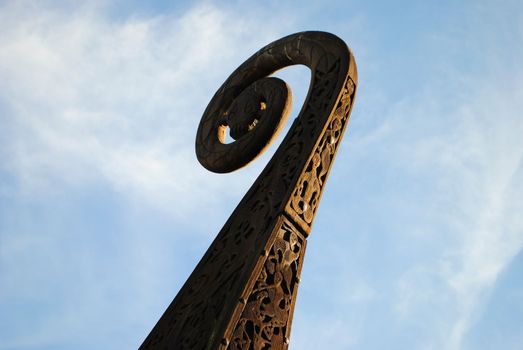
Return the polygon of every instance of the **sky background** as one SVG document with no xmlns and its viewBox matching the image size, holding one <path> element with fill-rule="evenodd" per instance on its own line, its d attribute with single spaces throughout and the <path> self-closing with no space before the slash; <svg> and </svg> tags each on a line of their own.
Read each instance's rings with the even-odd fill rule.
<svg viewBox="0 0 523 350">
<path fill-rule="evenodd" d="M 195 1 L 191 2 L 101 1 L 21 1 L 0 1 L 0 349 L 137 349 L 164 311 L 277 146 L 246 169 L 226 175 L 211 174 L 198 164 L 194 152 L 194 139 L 201 114 L 215 91 L 238 65 L 263 46 L 283 36 L 303 30 L 326 30 L 339 36 L 352 48 L 358 66 L 359 86 L 351 120 L 330 175 L 308 244 L 294 318 L 290 349 L 471 349 L 523 349 L 523 4 L 519 1 L 329 1 L 327 5 L 312 1 Z M 280 73 L 292 87 L 295 100 L 291 119 L 301 107 L 311 76 L 305 67 L 292 67 Z"/>
</svg>

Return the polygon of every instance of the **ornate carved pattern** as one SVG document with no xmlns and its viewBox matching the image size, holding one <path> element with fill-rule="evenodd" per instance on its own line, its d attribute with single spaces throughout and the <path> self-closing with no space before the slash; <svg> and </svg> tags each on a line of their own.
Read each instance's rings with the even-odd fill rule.
<svg viewBox="0 0 523 350">
<path fill-rule="evenodd" d="M 286 89 L 276 78 L 264 78 L 277 70 L 293 64 L 304 64 L 312 70 L 310 91 L 302 109 L 279 148 L 225 224 L 191 275 L 139 349 L 169 349 L 212 350 L 223 348 L 233 339 L 240 339 L 235 330 L 250 324 L 245 313 L 261 315 L 269 309 L 264 303 L 255 304 L 262 289 L 261 270 L 265 263 L 265 251 L 279 253 L 282 242 L 303 254 L 304 241 L 301 237 L 296 241 L 277 238 L 285 211 L 306 236 L 310 229 L 310 222 L 304 220 L 315 213 L 323 185 L 353 101 L 354 84 L 350 89 L 346 79 L 355 84 L 357 80 L 354 59 L 343 41 L 331 34 L 319 32 L 304 32 L 285 37 L 266 46 L 241 65 L 227 80 L 217 92 L 204 113 L 198 131 L 196 145 L 198 159 L 208 169 L 218 172 L 232 171 L 249 163 L 267 146 L 273 132 L 277 132 L 281 126 L 274 113 L 285 115 L 289 102 Z M 283 349 L 287 345 L 275 346 L 279 327 L 288 335 L 291 317 L 287 315 L 286 326 L 276 326 L 282 324 L 282 318 L 274 316 L 259 328 L 261 333 L 251 336 L 251 344 L 258 344 L 272 334 L 272 349 Z M 269 265 L 278 270 L 266 275 L 284 277 L 283 282 L 272 287 L 274 292 L 290 283 L 288 272 L 282 272 L 289 266 L 293 269 L 301 265 L 301 257 L 296 261 L 282 262 Z M 313 213 L 298 213 L 291 204 L 297 195 L 302 199 L 295 205 L 314 205 Z M 228 126 L 235 141 L 229 144 L 224 143 L 223 132 Z M 285 308 L 292 314 L 294 298 L 284 300 Z M 321 189 L 309 195 L 306 186 L 314 187 L 314 181 Z M 293 284 L 285 297 L 296 292 L 297 285 Z M 244 299 L 249 301 L 249 310 L 244 312 Z M 335 145 L 329 146 L 330 140 L 335 140 Z M 288 221 L 285 227 L 293 227 Z"/>
<path fill-rule="evenodd" d="M 319 142 L 307 164 L 306 170 L 301 176 L 299 180 L 290 202 L 291 209 L 297 214 L 299 224 L 306 230 L 310 229 L 311 224 L 317 209 L 322 191 L 335 154 L 343 133 L 344 129 L 349 118 L 352 101 L 355 90 L 355 84 L 349 77 L 343 89 L 343 93 L 333 114 Z"/>
<path fill-rule="evenodd" d="M 251 291 L 239 320 L 236 325 L 228 349 L 235 350 L 246 349 L 259 350 L 271 348 L 287 348 L 290 332 L 290 324 L 292 320 L 292 314 L 306 242 L 302 235 L 288 221 L 284 221 L 280 227 L 266 258 L 262 269 Z"/>
</svg>

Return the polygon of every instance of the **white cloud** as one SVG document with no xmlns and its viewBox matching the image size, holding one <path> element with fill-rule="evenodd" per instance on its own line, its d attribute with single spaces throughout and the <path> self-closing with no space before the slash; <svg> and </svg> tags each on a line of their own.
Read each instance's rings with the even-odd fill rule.
<svg viewBox="0 0 523 350">
<path fill-rule="evenodd" d="M 6 170 L 18 179 L 17 193 L 21 192 L 30 197 L 60 190 L 65 186 L 81 186 L 94 181 L 106 181 L 117 191 L 138 196 L 180 215 L 195 209 L 197 204 L 215 200 L 209 193 L 228 196 L 238 190 L 225 187 L 230 178 L 210 175 L 198 165 L 194 153 L 194 141 L 197 124 L 207 102 L 225 78 L 245 57 L 276 36 L 271 30 L 258 31 L 262 20 L 246 20 L 235 17 L 233 13 L 210 4 L 197 4 L 179 16 L 172 14 L 130 18 L 123 21 L 114 21 L 105 17 L 96 6 L 88 6 L 72 11 L 48 10 L 44 7 L 25 3 L 7 3 L 0 15 L 2 37 L 0 41 L 0 63 L 1 99 L 7 115 L 3 117 L 11 126 L 12 134 L 5 138 L 7 150 L 3 158 Z M 184 206 L 175 209 L 173 203 L 181 197 L 187 200 Z M 231 175 L 245 187 L 251 179 Z M 240 46 L 245 37 L 249 37 L 249 44 Z M 270 28 L 270 22 L 264 21 L 264 28 Z"/>
<path fill-rule="evenodd" d="M 420 175 L 437 178 L 432 184 L 437 189 L 428 207 L 439 226 L 448 228 L 449 232 L 439 232 L 440 240 L 444 237 L 446 247 L 437 253 L 437 260 L 426 260 L 422 266 L 415 266 L 405 272 L 398 284 L 398 299 L 397 310 L 403 318 L 411 318 L 422 310 L 428 312 L 427 308 L 433 308 L 434 333 L 439 332 L 441 340 L 431 339 L 440 347 L 447 349 L 462 349 L 468 332 L 481 315 L 482 308 L 500 273 L 510 265 L 511 261 L 523 248 L 523 220 L 520 214 L 523 209 L 523 125 L 519 113 L 523 106 L 523 87 L 517 77 L 520 72 L 515 72 L 515 78 L 505 86 L 488 84 L 476 86 L 467 86 L 470 97 L 448 115 L 440 117 L 448 123 L 448 128 L 432 130 L 428 133 L 422 131 L 420 137 L 411 144 L 403 143 L 405 165 Z"/>
<path fill-rule="evenodd" d="M 249 9 L 258 15 L 245 20 L 226 8 L 206 3 L 194 5 L 184 12 L 153 16 L 139 16 L 116 20 L 107 16 L 99 4 L 64 10 L 41 3 L 9 2 L 0 7 L 0 108 L 3 127 L 0 132 L 3 147 L 0 151 L 0 195 L 14 203 L 36 203 L 39 208 L 47 208 L 59 194 L 102 188 L 114 191 L 129 202 L 143 202 L 170 217 L 179 225 L 191 225 L 192 231 L 177 230 L 175 235 L 159 237 L 125 227 L 125 238 L 113 247 L 111 241 L 119 236 L 120 232 L 110 232 L 111 237 L 96 237 L 109 232 L 83 232 L 84 223 L 76 222 L 69 226 L 78 232 L 67 232 L 68 209 L 57 214 L 44 211 L 45 219 L 40 221 L 26 213 L 4 212 L 10 223 L 0 230 L 1 307 L 12 305 L 9 300 L 38 307 L 29 324 L 19 327 L 25 316 L 22 309 L 4 333 L 1 348 L 23 348 L 75 343 L 94 330 L 116 348 L 125 348 L 145 335 L 144 321 L 156 304 L 166 304 L 151 294 L 168 285 L 167 300 L 182 270 L 178 265 L 186 249 L 180 236 L 203 232 L 210 237 L 217 232 L 207 229 L 212 218 L 230 214 L 230 207 L 248 186 L 262 165 L 257 165 L 237 174 L 223 176 L 210 174 L 198 164 L 194 152 L 195 133 L 202 112 L 217 88 L 240 63 L 263 45 L 284 33 L 285 25 L 271 27 L 271 23 L 289 23 L 289 16 L 272 13 L 268 21 L 267 9 Z M 140 329 L 123 340 L 113 335 L 123 327 L 119 320 L 126 317 L 126 325 Z M 201 219 L 201 208 L 213 208 Z M 173 280 L 164 281 L 165 274 L 173 275 Z"/>
</svg>

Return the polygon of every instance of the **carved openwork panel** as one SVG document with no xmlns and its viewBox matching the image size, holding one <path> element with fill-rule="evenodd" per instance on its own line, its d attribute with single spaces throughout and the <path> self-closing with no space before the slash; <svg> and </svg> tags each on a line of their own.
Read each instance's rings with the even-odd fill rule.
<svg viewBox="0 0 523 350">
<path fill-rule="evenodd" d="M 344 86 L 342 95 L 333 114 L 329 120 L 323 133 L 311 157 L 308 161 L 305 170 L 300 177 L 295 189 L 287 210 L 291 213 L 297 213 L 293 216 L 300 226 L 308 233 L 319 203 L 321 194 L 339 144 L 348 121 L 355 91 L 355 84 L 349 76 Z"/>
<path fill-rule="evenodd" d="M 277 233 L 269 250 L 263 262 L 263 266 L 252 289 L 246 298 L 242 298 L 240 302 L 244 307 L 240 317 L 235 326 L 230 339 L 226 338 L 223 344 L 229 344 L 228 349 L 235 350 L 246 349 L 259 350 L 271 348 L 276 349 L 286 349 L 289 341 L 293 309 L 295 302 L 306 242 L 304 236 L 285 218 L 276 229 Z"/>
<path fill-rule="evenodd" d="M 348 119 L 354 96 L 357 80 L 354 58 L 343 41 L 332 34 L 320 32 L 302 32 L 280 39 L 263 48 L 238 67 L 218 90 L 206 109 L 199 126 L 196 141 L 196 150 L 199 161 L 209 170 L 217 172 L 229 172 L 246 165 L 262 152 L 282 127 L 290 106 L 290 91 L 283 81 L 268 76 L 277 70 L 293 64 L 303 64 L 311 69 L 311 85 L 303 107 L 277 151 L 227 221 L 193 272 L 139 349 L 220 349 L 231 341 L 231 348 L 252 349 L 259 348 L 284 349 L 288 338 L 297 285 L 296 280 L 301 266 L 305 244 L 304 236 L 308 234 L 330 166 Z M 234 141 L 230 143 L 225 142 L 225 134 L 228 130 Z M 260 323 L 261 314 L 265 323 Z"/>
</svg>

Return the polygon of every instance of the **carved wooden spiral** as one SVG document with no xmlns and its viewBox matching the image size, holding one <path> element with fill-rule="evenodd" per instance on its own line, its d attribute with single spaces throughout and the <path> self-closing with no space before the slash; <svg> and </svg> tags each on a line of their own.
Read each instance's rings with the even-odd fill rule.
<svg viewBox="0 0 523 350">
<path fill-rule="evenodd" d="M 224 85 L 211 101 L 203 116 L 197 133 L 196 146 L 197 156 L 201 164 L 209 170 L 220 173 L 233 171 L 245 165 L 262 153 L 281 129 L 287 118 L 291 103 L 290 90 L 282 79 L 271 77 L 257 80 L 243 89 L 236 96 L 231 93 L 226 94 L 222 91 L 239 91 L 233 87 Z M 230 128 L 230 136 L 235 140 L 231 143 L 226 143 L 226 128 Z"/>
<path fill-rule="evenodd" d="M 290 91 L 282 80 L 268 76 L 277 70 L 291 65 L 302 64 L 310 68 L 312 76 L 310 88 L 302 108 L 277 151 L 227 221 L 191 275 L 139 349 L 286 349 L 289 341 L 292 317 L 307 238 L 335 154 L 346 126 L 354 100 L 357 81 L 356 67 L 353 56 L 343 41 L 332 34 L 321 32 L 302 32 L 285 37 L 270 44 L 260 50 L 237 68 L 215 94 L 204 113 L 197 132 L 196 149 L 198 160 L 209 170 L 220 173 L 233 171 L 249 163 L 263 151 L 281 128 L 288 114 L 290 103 Z M 227 127 L 234 142 L 226 143 Z"/>
</svg>

